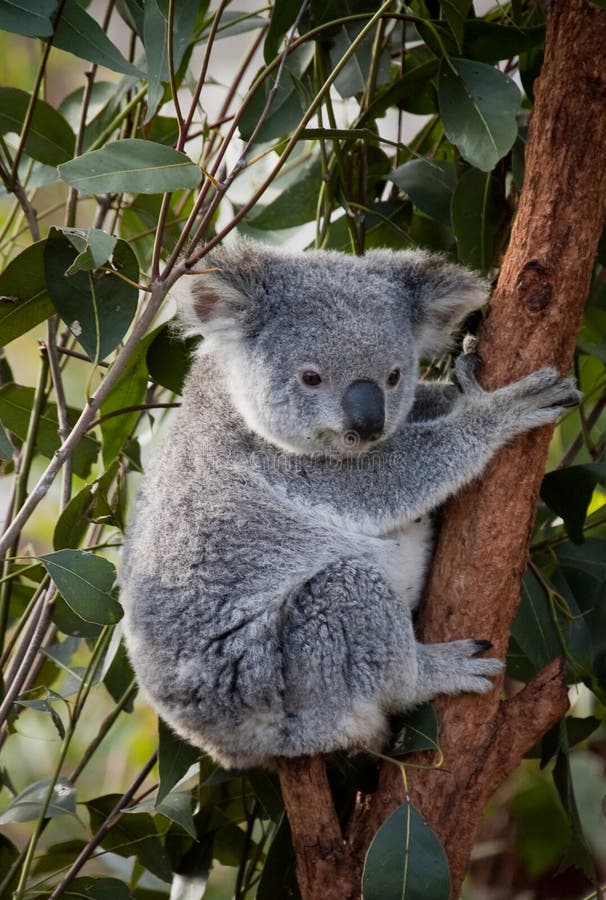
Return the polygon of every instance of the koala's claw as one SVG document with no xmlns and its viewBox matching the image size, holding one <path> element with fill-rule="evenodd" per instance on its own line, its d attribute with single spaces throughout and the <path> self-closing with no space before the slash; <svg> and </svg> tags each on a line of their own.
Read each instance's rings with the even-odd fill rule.
<svg viewBox="0 0 606 900">
<path fill-rule="evenodd" d="M 561 400 L 556 403 L 551 405 L 552 407 L 573 408 L 579 406 L 581 402 L 583 395 L 581 391 L 575 391 L 567 397 Z"/>
<path fill-rule="evenodd" d="M 490 650 L 493 646 L 492 642 L 485 640 L 476 640 L 475 643 L 477 647 L 477 653 L 485 651 Z"/>
</svg>

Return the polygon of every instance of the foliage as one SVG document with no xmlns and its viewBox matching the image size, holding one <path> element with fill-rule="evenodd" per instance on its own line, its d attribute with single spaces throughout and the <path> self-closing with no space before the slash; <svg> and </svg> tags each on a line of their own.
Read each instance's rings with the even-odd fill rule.
<svg viewBox="0 0 606 900">
<path fill-rule="evenodd" d="M 166 329 L 168 289 L 234 228 L 261 240 L 361 252 L 370 247 L 431 247 L 492 276 L 505 246 L 524 175 L 523 148 L 544 36 L 543 4 L 504 2 L 480 17 L 469 0 L 280 1 L 244 11 L 223 0 L 211 11 L 205 0 L 112 0 L 92 6 L 72 0 L 17 0 L 0 5 L 3 48 L 18 46 L 35 62 L 35 72 L 14 63 L 9 78 L 20 86 L 0 87 L 0 175 L 3 185 L 0 231 L 0 449 L 5 510 L 0 589 L 0 649 L 2 653 L 0 895 L 103 898 L 296 897 L 290 836 L 276 777 L 271 772 L 223 772 L 160 725 L 158 746 L 144 702 L 134 704 L 137 688 L 120 636 L 121 608 L 114 578 L 127 510 L 151 440 L 177 400 L 191 349 Z M 571 898 L 606 874 L 596 801 L 604 791 L 604 742 L 600 722 L 606 695 L 606 525 L 604 441 L 606 299 L 603 273 L 606 245 L 603 240 L 574 365 L 586 398 L 556 432 L 507 663 L 511 680 L 526 682 L 548 661 L 563 654 L 576 701 L 572 715 L 554 727 L 507 786 L 485 829 L 497 869 L 499 841 L 515 862 L 515 892 L 545 898 L 558 869 L 573 865 Z M 383 825 L 368 854 L 364 877 L 364 897 L 447 897 L 448 874 L 444 851 L 408 802 Z M 330 775 L 343 810 L 372 782 L 373 763 L 335 758 Z M 440 744 L 431 707 L 422 709 L 396 730 L 392 752 L 401 754 Z M 487 866 L 476 863 L 469 889 L 490 881 Z"/>
</svg>

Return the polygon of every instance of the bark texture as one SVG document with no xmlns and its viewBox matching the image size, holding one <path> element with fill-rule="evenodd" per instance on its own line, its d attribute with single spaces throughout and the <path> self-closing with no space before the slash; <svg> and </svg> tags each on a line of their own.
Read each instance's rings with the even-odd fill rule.
<svg viewBox="0 0 606 900">
<path fill-rule="evenodd" d="M 526 174 L 518 212 L 489 313 L 481 330 L 479 352 L 486 363 L 480 380 L 491 390 L 549 364 L 566 372 L 570 367 L 604 217 L 606 196 L 606 74 L 601 63 L 606 40 L 606 13 L 583 0 L 556 0 L 549 5 L 545 60 L 535 91 L 535 102 L 526 154 Z M 492 640 L 497 654 L 504 658 L 511 620 L 515 614 L 551 431 L 548 427 L 524 436 L 498 454 L 482 477 L 449 502 L 441 530 L 420 625 L 422 640 L 432 642 L 472 636 Z M 568 701 L 559 661 L 550 664 L 517 697 L 502 703 L 498 690 L 484 696 L 468 695 L 440 700 L 437 704 L 444 764 L 440 769 L 409 769 L 410 796 L 445 845 L 451 868 L 453 898 L 458 898 L 478 823 L 487 800 L 525 753 L 565 712 Z M 394 765 L 383 765 L 377 792 L 359 806 L 340 849 L 357 871 L 361 851 L 386 817 L 402 800 L 402 780 Z M 282 785 L 293 832 L 303 899 L 337 898 L 350 900 L 352 891 L 329 894 L 301 878 L 305 852 L 296 829 L 301 810 L 282 768 Z M 304 805 L 318 812 L 314 829 L 317 835 L 329 796 L 316 760 L 300 764 L 310 773 Z"/>
</svg>

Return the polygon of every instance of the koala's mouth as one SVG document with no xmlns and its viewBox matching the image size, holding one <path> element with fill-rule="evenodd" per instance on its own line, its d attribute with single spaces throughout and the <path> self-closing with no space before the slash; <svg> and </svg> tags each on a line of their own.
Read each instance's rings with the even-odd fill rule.
<svg viewBox="0 0 606 900">
<path fill-rule="evenodd" d="M 316 438 L 324 445 L 344 455 L 361 455 L 368 452 L 384 441 L 387 436 L 387 432 L 384 428 L 381 433 L 371 438 L 363 438 L 355 431 L 339 431 L 334 429 L 326 428 L 321 430 L 316 434 Z"/>
</svg>

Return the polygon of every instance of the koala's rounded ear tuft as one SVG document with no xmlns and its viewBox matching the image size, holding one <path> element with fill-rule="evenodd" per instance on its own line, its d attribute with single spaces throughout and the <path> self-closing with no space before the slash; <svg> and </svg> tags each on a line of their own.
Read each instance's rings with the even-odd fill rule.
<svg viewBox="0 0 606 900">
<path fill-rule="evenodd" d="M 402 301 L 402 307 L 408 317 L 420 356 L 429 357 L 442 353 L 451 346 L 453 332 L 470 313 L 484 305 L 488 299 L 489 283 L 477 274 L 462 266 L 449 261 L 442 255 L 420 250 L 392 251 L 388 250 L 369 251 L 364 258 L 371 272 L 381 276 L 391 282 Z"/>
</svg>

